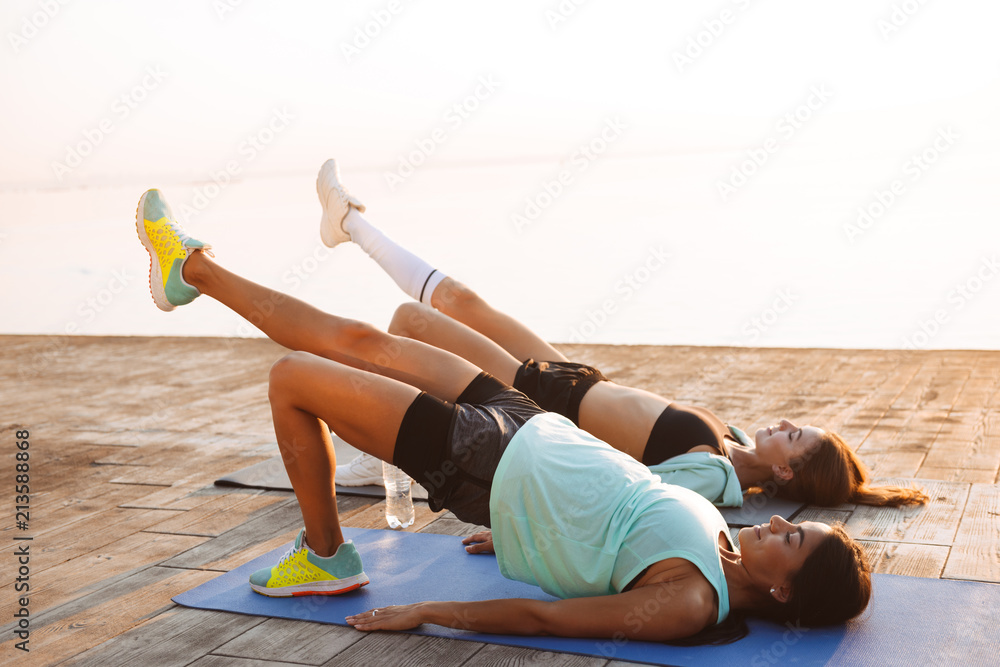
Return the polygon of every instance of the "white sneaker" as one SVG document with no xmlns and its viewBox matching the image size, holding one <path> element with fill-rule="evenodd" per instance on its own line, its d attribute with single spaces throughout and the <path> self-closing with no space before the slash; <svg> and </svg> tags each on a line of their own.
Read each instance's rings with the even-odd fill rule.
<svg viewBox="0 0 1000 667">
<path fill-rule="evenodd" d="M 353 486 L 383 485 L 383 469 L 381 460 L 363 452 L 343 467 L 338 467 L 335 474 L 336 485 L 355 487 Z"/>
<path fill-rule="evenodd" d="M 342 223 L 351 205 L 363 213 L 366 208 L 358 199 L 350 194 L 341 184 L 339 178 L 339 171 L 335 159 L 329 159 L 322 165 L 317 178 L 317 191 L 323 210 L 321 221 L 321 237 L 324 244 L 329 247 L 334 247 L 343 242 L 351 240 L 349 234 L 342 228 Z"/>
</svg>

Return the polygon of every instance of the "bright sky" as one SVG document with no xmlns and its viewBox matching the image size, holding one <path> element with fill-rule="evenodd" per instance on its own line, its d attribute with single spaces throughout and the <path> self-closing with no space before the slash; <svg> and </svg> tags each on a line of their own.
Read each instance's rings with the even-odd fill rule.
<svg viewBox="0 0 1000 667">
<path fill-rule="evenodd" d="M 287 129 L 246 167 L 248 173 L 312 169 L 318 158 L 335 153 L 354 165 L 385 169 L 443 122 L 448 110 L 475 92 L 481 77 L 497 83 L 478 107 L 436 150 L 436 165 L 559 156 L 614 114 L 628 119 L 633 127 L 620 150 L 629 153 L 668 153 L 754 145 L 774 121 L 807 99 L 811 86 L 824 85 L 833 93 L 817 135 L 834 136 L 844 154 L 908 147 L 927 129 L 947 120 L 976 132 L 978 145 L 995 151 L 1000 141 L 997 126 L 1000 4 L 986 0 L 942 3 L 847 1 L 832 6 L 790 1 L 693 3 L 581 0 L 491 3 L 378 1 L 269 3 L 258 0 L 185 0 L 169 3 L 37 0 L 4 2 L 1 12 L 0 81 L 6 101 L 1 110 L 3 154 L 0 187 L 114 184 L 152 174 L 196 179 L 239 154 L 244 141 L 267 126 L 277 108 L 292 116 Z M 69 174 L 58 168 L 82 142 L 89 155 Z"/>
<path fill-rule="evenodd" d="M 21 313 L 0 331 L 61 333 L 72 323 L 83 333 L 120 333 L 233 335 L 235 325 L 207 305 L 179 314 L 150 313 L 142 279 L 132 279 L 95 318 L 90 302 L 109 291 L 118 270 L 141 275 L 143 256 L 122 228 L 144 188 L 162 186 L 189 223 L 218 247 L 244 244 L 222 255 L 250 278 L 282 287 L 281 275 L 310 251 L 318 209 L 311 186 L 319 163 L 335 155 L 386 230 L 512 309 L 552 341 L 571 341 L 623 276 L 635 273 L 660 243 L 673 253 L 667 270 L 585 341 L 898 347 L 943 310 L 946 321 L 926 343 L 932 347 L 997 347 L 1000 321 L 993 259 L 1000 242 L 996 185 L 1000 180 L 1000 4 L 993 1 L 846 0 L 835 5 L 776 0 L 697 3 L 591 0 L 471 2 L 264 2 L 260 0 L 207 0 L 170 2 L 13 0 L 0 7 L 0 156 L 0 278 L 29 287 L 0 293 L 0 311 Z M 400 295 L 348 249 L 339 251 L 297 295 L 383 325 Z M 545 186 L 567 168 L 574 183 L 523 230 L 514 219 L 545 199 Z M 368 282 L 352 304 L 335 300 L 330 285 L 361 270 Z M 787 287 L 795 290 L 795 308 L 759 328 Z M 264 264 L 254 234 L 283 236 Z M 557 304 L 521 296 L 541 287 L 564 292 Z M 212 180 L 234 184 L 198 206 Z M 976 290 L 967 300 L 954 295 L 971 281 Z M 601 149 L 593 161 L 580 159 L 587 145 Z M 874 215 L 858 230 L 860 208 Z M 534 274 L 508 270 L 530 265 Z"/>
</svg>

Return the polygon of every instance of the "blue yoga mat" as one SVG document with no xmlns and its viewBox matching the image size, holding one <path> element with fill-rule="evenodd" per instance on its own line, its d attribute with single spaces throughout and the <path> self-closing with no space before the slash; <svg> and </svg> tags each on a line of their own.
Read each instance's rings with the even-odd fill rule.
<svg viewBox="0 0 1000 667">
<path fill-rule="evenodd" d="M 840 627 L 817 629 L 789 628 L 751 619 L 749 637 L 727 646 L 679 647 L 646 642 L 486 635 L 425 624 L 411 633 L 664 665 L 773 664 L 826 665 L 996 664 L 1000 642 L 1000 632 L 992 619 L 1000 605 L 1000 585 L 876 574 L 873 600 L 862 619 Z M 551 600 L 540 588 L 502 578 L 492 555 L 467 555 L 459 537 L 363 529 L 344 529 L 345 536 L 357 545 L 372 583 L 354 592 L 338 596 L 311 596 L 292 598 L 268 598 L 252 592 L 247 582 L 252 571 L 275 564 L 288 546 L 275 550 L 173 599 L 179 604 L 199 608 L 344 625 L 345 616 L 374 608 L 430 600 L 476 600 L 517 597 Z"/>
</svg>

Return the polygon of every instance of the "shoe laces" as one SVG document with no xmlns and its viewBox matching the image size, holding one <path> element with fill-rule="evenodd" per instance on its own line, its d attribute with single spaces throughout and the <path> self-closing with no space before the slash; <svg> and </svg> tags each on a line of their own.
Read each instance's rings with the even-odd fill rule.
<svg viewBox="0 0 1000 667">
<path fill-rule="evenodd" d="M 282 567 L 292 560 L 297 552 L 299 550 L 293 545 L 282 555 L 277 564 L 278 569 Z"/>
<path fill-rule="evenodd" d="M 193 240 L 191 236 L 185 232 L 183 228 L 176 221 L 168 219 L 168 226 L 176 235 L 179 241 L 182 246 L 191 250 L 201 250 L 210 256 L 215 257 L 214 253 L 211 250 L 211 246 L 204 245 L 199 247 L 189 248 L 187 242 Z"/>
</svg>

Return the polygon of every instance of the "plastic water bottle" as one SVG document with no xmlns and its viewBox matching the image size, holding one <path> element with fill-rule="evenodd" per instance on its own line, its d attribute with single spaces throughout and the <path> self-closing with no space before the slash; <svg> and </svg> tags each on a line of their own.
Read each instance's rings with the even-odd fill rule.
<svg viewBox="0 0 1000 667">
<path fill-rule="evenodd" d="M 414 508 L 411 495 L 411 481 L 407 473 L 392 464 L 383 461 L 383 477 L 386 495 L 386 519 L 390 528 L 404 528 L 413 524 L 415 520 Z"/>
</svg>

